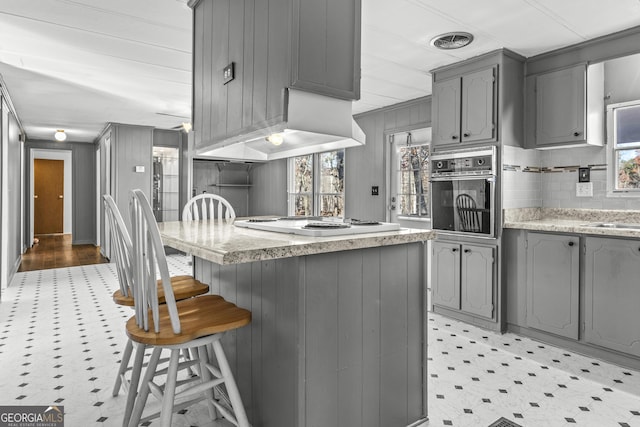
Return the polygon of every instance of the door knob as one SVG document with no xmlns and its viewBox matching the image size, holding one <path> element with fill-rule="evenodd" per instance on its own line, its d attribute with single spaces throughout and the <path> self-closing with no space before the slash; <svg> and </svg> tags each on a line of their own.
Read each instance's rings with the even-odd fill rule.
<svg viewBox="0 0 640 427">
<path fill-rule="evenodd" d="M 59 195 L 58 197 L 59 199 L 63 199 L 63 195 Z"/>
<path fill-rule="evenodd" d="M 34 195 L 34 199 L 37 199 L 38 197 L 38 195 Z"/>
</svg>

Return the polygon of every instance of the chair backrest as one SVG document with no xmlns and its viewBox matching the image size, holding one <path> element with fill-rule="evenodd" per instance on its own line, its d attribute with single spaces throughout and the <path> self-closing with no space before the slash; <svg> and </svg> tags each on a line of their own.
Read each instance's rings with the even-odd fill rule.
<svg viewBox="0 0 640 427">
<path fill-rule="evenodd" d="M 130 297 L 130 289 L 133 289 L 132 279 L 133 273 L 131 262 L 132 244 L 130 236 L 127 230 L 122 216 L 113 198 L 109 195 L 105 194 L 103 197 L 105 212 L 112 238 L 112 256 L 115 260 L 121 292 L 124 297 Z"/>
<path fill-rule="evenodd" d="M 478 212 L 475 201 L 472 197 L 467 194 L 459 194 L 456 198 L 456 206 L 463 231 L 479 232 L 481 228 Z"/>
<path fill-rule="evenodd" d="M 236 215 L 234 210 L 230 203 L 224 198 L 218 195 L 208 193 L 204 193 L 191 198 L 186 204 L 182 213 L 182 220 L 186 221 L 206 219 L 234 219 Z"/>
<path fill-rule="evenodd" d="M 179 334 L 181 330 L 176 304 L 163 245 L 157 224 L 149 202 L 144 193 L 138 189 L 133 189 L 131 193 L 129 206 L 132 225 L 132 240 L 133 246 L 132 255 L 135 310 L 137 326 L 147 331 L 149 330 L 149 313 L 151 312 L 155 332 L 160 333 L 159 314 L 159 304 L 157 279 L 159 275 L 164 292 L 166 305 L 170 316 L 173 332 Z"/>
</svg>

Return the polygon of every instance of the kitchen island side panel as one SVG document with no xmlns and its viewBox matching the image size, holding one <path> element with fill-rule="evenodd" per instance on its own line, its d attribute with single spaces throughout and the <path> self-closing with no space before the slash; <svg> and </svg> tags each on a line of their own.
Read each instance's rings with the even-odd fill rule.
<svg viewBox="0 0 640 427">
<path fill-rule="evenodd" d="M 253 311 L 251 324 L 225 337 L 225 343 L 251 422 L 260 426 L 296 427 L 322 425 L 341 426 L 360 426 L 407 425 L 426 415 L 425 387 L 423 383 L 426 355 L 423 339 L 425 331 L 424 282 L 424 245 L 420 243 L 406 244 L 223 266 L 196 258 L 196 276 L 225 298 Z"/>
</svg>

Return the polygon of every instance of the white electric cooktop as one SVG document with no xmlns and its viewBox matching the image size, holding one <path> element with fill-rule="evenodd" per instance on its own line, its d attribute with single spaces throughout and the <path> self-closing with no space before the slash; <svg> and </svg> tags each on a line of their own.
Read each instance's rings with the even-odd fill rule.
<svg viewBox="0 0 640 427">
<path fill-rule="evenodd" d="M 235 226 L 267 231 L 319 237 L 369 233 L 389 231 L 395 231 L 400 229 L 400 225 L 396 223 L 390 223 L 373 221 L 353 220 L 342 222 L 315 217 L 285 217 L 283 218 L 275 218 L 269 219 L 259 218 L 243 220 L 236 220 L 234 223 Z"/>
</svg>

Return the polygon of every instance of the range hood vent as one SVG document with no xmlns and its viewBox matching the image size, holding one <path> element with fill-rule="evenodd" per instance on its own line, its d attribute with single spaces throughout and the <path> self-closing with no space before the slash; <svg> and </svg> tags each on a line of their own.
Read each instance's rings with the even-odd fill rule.
<svg viewBox="0 0 640 427">
<path fill-rule="evenodd" d="M 284 91 L 284 110 L 283 121 L 242 135 L 238 135 L 197 150 L 196 156 L 223 159 L 238 159 L 263 162 L 308 154 L 364 145 L 365 141 L 364 133 L 354 120 L 352 114 L 352 101 L 335 98 L 290 88 Z M 274 145 L 265 138 L 275 134 L 282 134 L 283 140 L 280 145 Z"/>
</svg>

